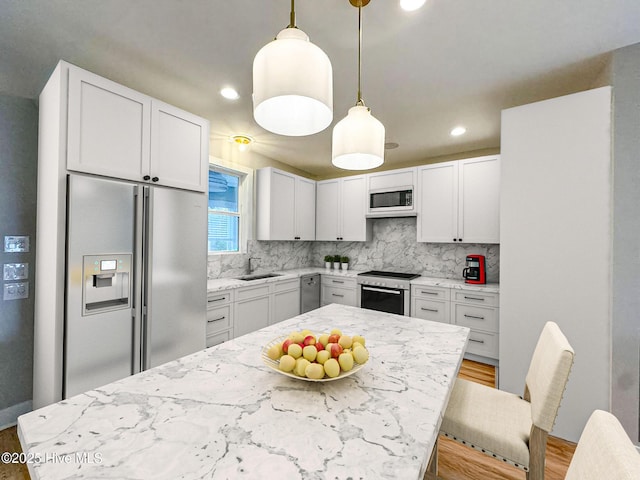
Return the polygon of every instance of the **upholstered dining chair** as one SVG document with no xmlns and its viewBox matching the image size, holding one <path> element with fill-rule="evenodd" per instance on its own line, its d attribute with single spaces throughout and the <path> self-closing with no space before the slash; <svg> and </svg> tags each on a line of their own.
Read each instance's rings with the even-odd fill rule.
<svg viewBox="0 0 640 480">
<path fill-rule="evenodd" d="M 456 381 L 440 429 L 440 434 L 521 469 L 525 471 L 527 480 L 543 480 L 547 437 L 553 427 L 573 362 L 574 351 L 556 323 L 547 321 L 541 333 L 534 351 L 526 377 L 523 397 L 459 378 Z M 428 470 L 431 478 L 437 474 L 437 443 Z"/>
<path fill-rule="evenodd" d="M 640 453 L 638 452 L 616 417 L 610 413 L 600 410 L 595 410 L 590 417 L 582 433 L 568 469 L 565 480 L 600 480 L 605 479 L 628 480 L 640 480 Z"/>
</svg>

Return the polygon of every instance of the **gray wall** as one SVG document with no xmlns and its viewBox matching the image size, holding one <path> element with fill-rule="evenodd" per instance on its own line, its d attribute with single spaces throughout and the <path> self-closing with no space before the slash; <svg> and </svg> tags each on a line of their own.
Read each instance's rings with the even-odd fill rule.
<svg viewBox="0 0 640 480">
<path fill-rule="evenodd" d="M 636 444 L 640 441 L 639 423 L 640 419 L 640 270 L 640 55 L 640 43 L 615 51 L 611 71 L 614 92 L 613 145 L 614 171 L 613 215 L 613 258 L 612 345 L 612 410 Z"/>
<path fill-rule="evenodd" d="M 4 253 L 4 249 L 0 247 L 0 264 L 29 262 L 29 285 L 32 290 L 34 284 L 36 211 L 37 155 L 38 110 L 34 100 L 0 95 L 0 181 L 0 238 L 3 248 L 5 235 L 30 235 L 30 251 L 26 253 Z M 33 290 L 27 300 L 3 301 L 0 295 L 0 429 L 15 422 L 18 415 L 30 409 L 32 393 L 33 336 L 34 302 Z"/>
</svg>

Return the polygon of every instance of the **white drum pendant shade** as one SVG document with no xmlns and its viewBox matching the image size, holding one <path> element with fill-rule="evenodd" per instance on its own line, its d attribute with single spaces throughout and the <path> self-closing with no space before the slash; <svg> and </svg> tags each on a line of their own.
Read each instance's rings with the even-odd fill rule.
<svg viewBox="0 0 640 480">
<path fill-rule="evenodd" d="M 302 136 L 309 135 L 322 131 L 332 122 L 333 116 L 332 66 L 328 57 L 321 49 L 309 41 L 309 37 L 302 31 L 296 28 L 286 28 L 279 32 L 275 40 L 264 46 L 255 56 L 253 66 L 253 89 L 254 119 L 262 128 L 277 134 L 289 136 Z"/>
<path fill-rule="evenodd" d="M 365 106 L 354 106 L 349 109 L 347 116 L 334 126 L 332 142 L 332 163 L 337 167 L 349 170 L 365 170 L 375 168 L 383 164 L 384 160 L 385 129 L 382 123 L 372 116 L 369 109 Z"/>
</svg>

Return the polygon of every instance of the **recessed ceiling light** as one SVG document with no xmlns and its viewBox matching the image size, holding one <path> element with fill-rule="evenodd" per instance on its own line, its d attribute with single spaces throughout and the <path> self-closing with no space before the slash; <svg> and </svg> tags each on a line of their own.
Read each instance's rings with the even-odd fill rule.
<svg viewBox="0 0 640 480">
<path fill-rule="evenodd" d="M 423 6 L 426 2 L 426 0 L 400 0 L 400 5 L 403 10 L 408 11 L 413 11 L 418 9 Z"/>
<path fill-rule="evenodd" d="M 466 128 L 462 126 L 458 126 L 454 128 L 453 128 L 450 133 L 451 136 L 459 136 L 464 134 L 465 132 L 466 134 Z"/>
<path fill-rule="evenodd" d="M 253 138 L 247 135 L 234 135 L 230 137 L 230 140 L 236 144 L 241 152 L 246 151 L 253 142 Z"/>
<path fill-rule="evenodd" d="M 220 90 L 220 94 L 226 99 L 235 100 L 239 98 L 239 94 L 238 93 L 234 88 L 230 87 L 225 87 Z"/>
</svg>

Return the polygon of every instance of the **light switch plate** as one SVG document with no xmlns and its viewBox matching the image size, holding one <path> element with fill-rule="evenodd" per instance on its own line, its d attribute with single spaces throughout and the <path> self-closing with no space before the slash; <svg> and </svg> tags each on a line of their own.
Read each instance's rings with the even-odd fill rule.
<svg viewBox="0 0 640 480">
<path fill-rule="evenodd" d="M 23 283 L 10 283 L 4 284 L 4 295 L 3 300 L 13 300 L 24 299 L 28 298 L 29 292 L 29 285 L 27 281 Z"/>
<path fill-rule="evenodd" d="M 9 263 L 4 265 L 3 272 L 3 279 L 6 281 L 19 280 L 28 279 L 28 263 Z"/>
<path fill-rule="evenodd" d="M 4 236 L 4 252 L 29 252 L 29 236 Z"/>
</svg>

